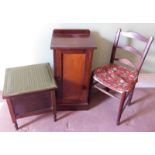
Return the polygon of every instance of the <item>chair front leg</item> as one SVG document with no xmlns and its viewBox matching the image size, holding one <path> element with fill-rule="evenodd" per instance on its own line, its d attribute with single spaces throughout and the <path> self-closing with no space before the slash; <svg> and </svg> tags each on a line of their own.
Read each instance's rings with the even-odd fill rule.
<svg viewBox="0 0 155 155">
<path fill-rule="evenodd" d="M 127 94 L 128 93 L 124 92 L 121 94 L 121 99 L 119 109 L 117 119 L 117 123 L 116 121 L 117 125 L 120 125 L 120 121 L 123 110 L 124 105 L 126 100 Z"/>
</svg>

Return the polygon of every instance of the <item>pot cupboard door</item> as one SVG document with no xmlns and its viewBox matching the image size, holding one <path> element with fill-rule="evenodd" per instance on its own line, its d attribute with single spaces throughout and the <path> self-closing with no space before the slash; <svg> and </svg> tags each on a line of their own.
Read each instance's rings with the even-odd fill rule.
<svg viewBox="0 0 155 155">
<path fill-rule="evenodd" d="M 75 100 L 79 101 L 84 99 L 83 96 L 84 87 L 83 86 L 84 82 L 85 68 L 86 54 L 80 51 L 77 53 L 69 53 L 65 52 L 63 55 L 63 93 L 63 99 L 66 100 Z"/>
</svg>

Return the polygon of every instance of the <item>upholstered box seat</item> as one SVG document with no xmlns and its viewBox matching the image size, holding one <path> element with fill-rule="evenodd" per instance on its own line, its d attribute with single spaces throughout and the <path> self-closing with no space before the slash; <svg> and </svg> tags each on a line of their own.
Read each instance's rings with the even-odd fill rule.
<svg viewBox="0 0 155 155">
<path fill-rule="evenodd" d="M 56 107 L 55 102 L 55 90 L 57 87 L 54 79 L 52 73 L 51 68 L 49 63 L 44 63 L 42 64 L 38 64 L 26 66 L 11 68 L 6 69 L 5 78 L 5 80 L 3 92 L 3 98 L 7 101 L 12 120 L 15 124 L 16 128 L 18 128 L 17 124 L 16 119 L 31 115 L 38 114 L 49 111 L 52 111 L 53 107 Z"/>
</svg>

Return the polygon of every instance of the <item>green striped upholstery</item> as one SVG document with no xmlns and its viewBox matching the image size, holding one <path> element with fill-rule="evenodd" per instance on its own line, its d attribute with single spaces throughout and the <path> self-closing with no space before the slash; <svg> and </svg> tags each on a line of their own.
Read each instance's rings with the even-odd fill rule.
<svg viewBox="0 0 155 155">
<path fill-rule="evenodd" d="M 3 92 L 3 98 L 4 98 L 17 95 L 33 92 L 47 90 L 54 89 L 57 87 L 51 71 L 51 68 L 49 63 L 45 63 L 43 64 L 39 64 L 27 66 L 12 68 L 10 68 L 6 69 L 5 78 L 5 80 Z"/>
</svg>

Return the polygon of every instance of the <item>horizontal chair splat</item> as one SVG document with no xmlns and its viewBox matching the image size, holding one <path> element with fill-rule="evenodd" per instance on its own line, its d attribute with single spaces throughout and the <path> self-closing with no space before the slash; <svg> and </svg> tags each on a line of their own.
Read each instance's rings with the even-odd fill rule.
<svg viewBox="0 0 155 155">
<path fill-rule="evenodd" d="M 115 61 L 117 61 L 121 63 L 135 68 L 136 67 L 135 64 L 134 64 L 129 60 L 125 58 L 115 58 Z"/>
<path fill-rule="evenodd" d="M 137 56 L 138 54 L 138 56 L 142 56 L 142 54 L 135 48 L 131 46 L 125 45 L 118 45 L 117 47 L 124 50 L 129 52 Z"/>
<path fill-rule="evenodd" d="M 142 41 L 147 43 L 149 40 L 149 39 L 145 37 L 138 33 L 134 32 L 123 32 L 122 30 L 121 35 L 123 36 L 134 39 Z"/>
</svg>

